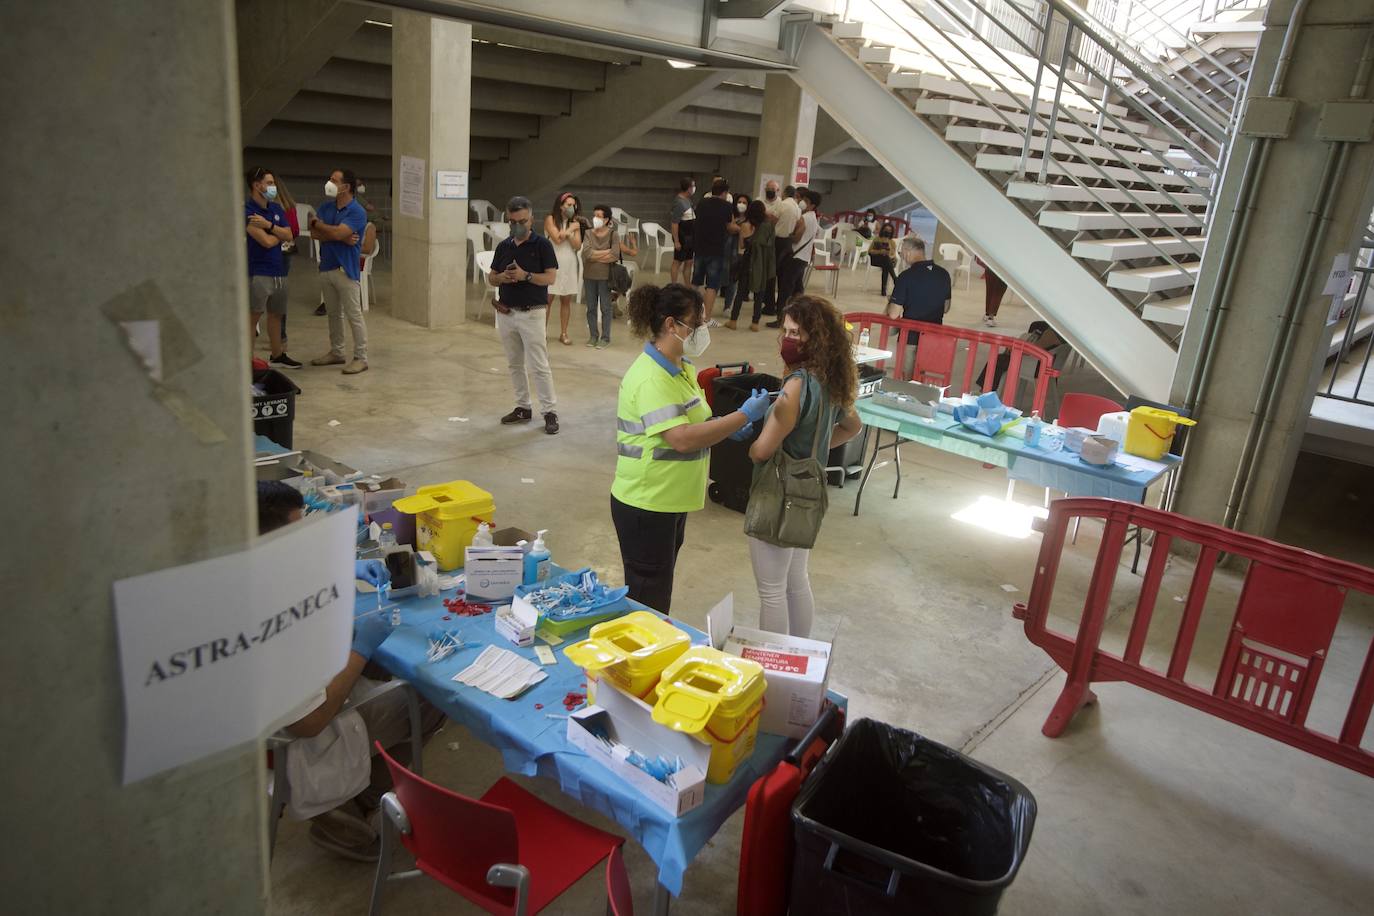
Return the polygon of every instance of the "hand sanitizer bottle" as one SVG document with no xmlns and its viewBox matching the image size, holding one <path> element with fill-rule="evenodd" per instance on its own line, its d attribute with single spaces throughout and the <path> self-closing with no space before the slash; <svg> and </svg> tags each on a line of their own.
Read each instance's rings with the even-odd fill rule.
<svg viewBox="0 0 1374 916">
<path fill-rule="evenodd" d="M 1033 411 L 1031 418 L 1025 424 L 1024 432 L 1025 444 L 1029 447 L 1040 447 L 1040 439 L 1043 422 L 1038 411 Z"/>
<path fill-rule="evenodd" d="M 867 326 L 860 331 L 858 342 L 858 346 L 861 348 L 866 348 L 869 346 L 870 336 L 870 329 Z"/>
<path fill-rule="evenodd" d="M 551 556 L 544 540 L 547 529 L 537 531 L 537 536 L 531 548 L 524 558 L 524 572 L 523 577 L 524 583 L 528 585 L 548 581 L 551 561 Z"/>
<path fill-rule="evenodd" d="M 493 542 L 490 525 L 484 521 L 480 521 L 476 532 L 472 541 L 472 546 L 492 546 Z"/>
</svg>

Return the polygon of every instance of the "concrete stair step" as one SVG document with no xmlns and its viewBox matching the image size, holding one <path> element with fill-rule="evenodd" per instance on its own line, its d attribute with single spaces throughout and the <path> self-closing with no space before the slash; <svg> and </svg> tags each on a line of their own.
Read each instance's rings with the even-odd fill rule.
<svg viewBox="0 0 1374 916">
<path fill-rule="evenodd" d="M 1204 207 L 1208 202 L 1206 195 L 1179 191 L 1167 194 L 1151 190 L 1123 191 L 1111 187 L 1090 189 L 1070 184 L 1043 184 L 1027 181 L 1013 181 L 1008 185 L 1007 193 L 1012 198 L 1049 202 L 1078 202 L 1116 204 L 1136 204 L 1144 206 L 1183 207 Z"/>
<path fill-rule="evenodd" d="M 961 80 L 977 86 L 992 89 L 998 88 L 990 73 L 1010 89 L 1029 93 L 1034 72 L 1034 64 L 1018 73 L 993 56 L 979 59 L 985 68 L 986 72 L 956 52 L 942 58 L 936 58 L 922 50 L 916 51 L 877 45 L 872 45 L 859 50 L 859 61 L 866 64 L 892 67 L 897 72 L 928 73 Z M 1058 80 L 1047 72 L 1041 79 L 1041 98 L 1052 99 Z M 1065 88 L 1065 94 L 1078 95 L 1081 91 L 1078 85 L 1070 81 Z M 1108 105 L 1109 110 L 1118 117 L 1128 112 L 1123 106 Z"/>
<path fill-rule="evenodd" d="M 1071 253 L 1075 258 L 1103 261 L 1123 261 L 1142 258 L 1155 258 L 1165 254 L 1176 257 L 1181 256 L 1200 257 L 1206 241 L 1205 236 L 1192 236 L 1182 239 L 1168 234 L 1146 241 L 1136 237 L 1113 239 L 1087 239 L 1074 242 Z"/>
<path fill-rule="evenodd" d="M 1182 230 L 1191 229 L 1201 230 L 1203 220 L 1200 214 L 1172 212 L 1111 213 L 1099 210 L 1090 211 L 1072 210 L 1044 210 L 1039 214 L 1038 223 L 1045 228 L 1076 232 L 1113 230 L 1135 228 L 1146 230 L 1156 229 L 1166 226 Z"/>
<path fill-rule="evenodd" d="M 1162 152 L 1153 153 L 1130 147 L 1108 147 L 1080 138 L 1071 138 L 1068 142 L 1057 137 L 1050 149 L 1056 158 L 1073 157 L 1133 163 L 1145 169 L 1158 170 L 1166 167 L 1166 160 Z M 1024 131 L 998 130 L 992 128 L 952 124 L 945 130 L 945 138 L 951 142 L 1014 149 L 1018 157 L 1024 142 Z M 1045 133 L 1033 133 L 1030 149 L 1033 154 L 1044 152 L 1046 145 Z"/>
<path fill-rule="evenodd" d="M 1186 324 L 1190 310 L 1192 297 L 1191 293 L 1183 296 L 1146 303 L 1142 310 L 1142 316 L 1145 320 L 1182 327 Z"/>
<path fill-rule="evenodd" d="M 1124 185 L 1136 184 L 1147 188 L 1149 183 L 1129 168 L 1117 166 L 1101 165 L 1081 161 L 1050 159 L 1048 175 L 1071 175 L 1084 180 L 1100 180 L 1106 175 Z M 1190 189 L 1210 187 L 1210 178 L 1192 177 L 1162 172 L 1145 173 L 1158 187 Z M 975 159 L 975 166 L 981 170 L 1000 172 L 1016 172 L 1020 160 L 1018 155 L 998 153 L 980 153 Z M 1026 165 L 1026 175 L 1039 175 L 1043 160 L 1037 157 L 1028 159 Z"/>
<path fill-rule="evenodd" d="M 979 91 L 961 81 L 952 79 L 940 74 L 896 71 L 888 75 L 887 87 L 893 91 L 905 90 L 934 94 L 1024 111 L 1029 110 L 1032 85 L 1019 79 L 1003 81 L 1010 94 L 991 86 L 989 81 L 987 89 L 975 82 Z M 1095 122 L 1098 112 L 1091 102 L 1079 96 L 1067 94 L 1061 98 L 1061 108 L 1072 109 L 1083 123 Z M 1047 114 L 1053 108 L 1053 88 L 1047 94 L 1042 90 L 1037 109 Z M 1142 122 L 1131 122 L 1123 119 L 1123 125 L 1143 132 L 1147 126 Z M 1120 119 L 1126 113 L 1124 108 L 1109 105 L 1108 109 L 1121 109 L 1111 112 Z"/>
<path fill-rule="evenodd" d="M 1023 102 L 1015 102 L 995 109 L 979 102 L 971 102 L 959 99 L 926 97 L 918 99 L 913 109 L 920 115 L 955 118 L 964 121 L 983 123 L 1005 130 L 1009 127 L 998 113 L 1003 107 L 1013 109 L 1001 112 L 1010 119 L 1013 125 L 1025 123 L 1029 106 Z M 1140 122 L 1123 121 L 1126 126 L 1134 125 L 1143 133 L 1133 134 L 1107 129 L 1102 132 L 1102 139 L 1121 146 L 1132 148 L 1152 148 L 1162 152 L 1171 149 L 1170 141 L 1143 136 L 1144 125 Z M 1090 131 L 1072 122 L 1061 119 L 1056 123 L 1056 134 L 1074 139 L 1095 140 Z M 1041 99 L 1036 107 L 1040 114 L 1048 115 L 1052 107 L 1052 100 Z M 1042 134 L 1046 128 L 1043 122 L 1036 121 L 1032 129 L 1033 134 Z M 1080 118 L 1087 124 L 1095 125 L 1095 119 Z"/>
<path fill-rule="evenodd" d="M 1190 287 L 1194 284 L 1200 267 L 1200 263 L 1183 264 L 1181 269 L 1170 265 L 1156 266 L 1112 271 L 1107 277 L 1107 285 L 1112 288 L 1137 293 L 1148 293 Z"/>
</svg>

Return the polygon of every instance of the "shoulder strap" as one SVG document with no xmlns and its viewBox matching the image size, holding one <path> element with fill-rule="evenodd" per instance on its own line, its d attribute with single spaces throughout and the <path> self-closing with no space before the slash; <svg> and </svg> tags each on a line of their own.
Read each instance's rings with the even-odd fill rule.
<svg viewBox="0 0 1374 916">
<path fill-rule="evenodd" d="M 826 417 L 828 413 L 828 395 L 823 385 L 818 382 L 818 386 L 820 390 L 820 399 L 817 408 L 816 424 L 811 453 L 812 457 L 821 460 L 817 454 L 820 446 L 822 433 L 826 427 Z M 810 377 L 808 372 L 808 387 Z"/>
</svg>

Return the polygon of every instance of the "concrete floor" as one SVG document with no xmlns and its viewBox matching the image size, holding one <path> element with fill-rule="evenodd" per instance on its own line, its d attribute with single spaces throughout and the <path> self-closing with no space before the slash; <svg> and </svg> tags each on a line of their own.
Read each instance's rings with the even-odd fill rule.
<svg viewBox="0 0 1374 916">
<path fill-rule="evenodd" d="M 837 641 L 832 687 L 851 697 L 851 714 L 891 722 L 960 749 L 1022 780 L 1038 797 L 1039 815 L 1028 859 L 1001 905 L 1005 914 L 1367 913 L 1373 896 L 1374 781 L 1129 686 L 1099 685 L 1100 706 L 1087 709 L 1063 737 L 1050 741 L 1038 731 L 1064 680 L 1043 652 L 1029 644 L 1009 609 L 1027 596 L 1040 538 L 1011 539 L 950 519 L 981 496 L 1000 500 L 1006 488 L 1003 472 L 933 450 L 907 446 L 901 498 L 891 500 L 892 467 L 876 471 L 859 519 L 851 516 L 854 485 L 832 492 L 831 511 L 811 561 L 818 605 L 814 636 Z M 618 381 L 641 347 L 619 323 L 607 351 L 586 349 L 582 310 L 573 303 L 572 347 L 551 345 L 563 432 L 548 438 L 536 426 L 502 427 L 496 420 L 513 404 L 503 355 L 488 314 L 456 330 L 426 331 L 392 319 L 385 313 L 389 286 L 383 265 L 376 274 L 379 306 L 369 313 L 371 371 L 351 378 L 325 368 L 300 370 L 295 441 L 368 471 L 397 475 L 413 486 L 465 477 L 494 493 L 499 523 L 547 529 L 555 561 L 590 564 L 617 582 L 622 571 L 606 498 L 613 471 L 614 411 Z M 748 622 L 758 608 L 739 515 L 710 504 L 690 519 L 678 570 L 673 612 L 694 626 L 724 593 L 734 591 L 738 616 Z M 1367 479 L 1337 463 L 1299 467 L 1299 478 L 1315 486 L 1285 519 L 1285 539 L 1366 563 L 1374 562 L 1367 518 L 1374 495 Z M 283 822 L 272 870 L 274 914 L 365 913 L 373 868 L 335 859 L 309 843 L 301 824 Z M 737 814 L 693 863 L 674 913 L 732 914 L 742 818 Z M 426 776 L 461 792 L 480 793 L 501 773 L 500 756 L 451 725 L 426 749 Z M 1326 683 L 1350 689 L 1374 627 L 1371 602 L 1352 599 L 1327 666 Z M 310 264 L 296 262 L 290 352 L 306 361 L 326 348 L 325 319 L 311 316 L 316 286 Z M 775 334 L 716 329 L 706 362 L 749 359 L 764 372 L 778 369 Z M 387 910 L 414 914 L 478 912 L 431 880 L 392 885 Z M 1234 577 L 1222 573 L 1198 646 L 1198 682 L 1219 653 L 1236 592 Z M 1093 524 L 1087 523 L 1060 570 L 1058 605 L 1083 592 L 1098 543 Z M 601 875 L 595 872 L 546 912 L 587 915 L 603 911 Z M 1192 570 L 1176 559 L 1166 579 L 1153 633 L 1165 632 Z M 626 853 L 640 911 L 652 900 L 654 867 L 633 842 Z M 883 300 L 846 271 L 838 300 L 844 310 L 879 309 Z M 973 325 L 981 315 L 981 282 L 957 293 L 952 323 Z M 563 799 L 550 783 L 521 780 L 544 797 L 604 827 L 605 821 Z M 1314 724 L 1327 725 L 1342 707 L 1338 689 L 1319 696 Z M 1019 334 L 1033 317 L 1027 307 L 1007 303 L 1001 329 Z M 1139 579 L 1122 570 L 1114 599 L 1131 606 Z M 1106 641 L 1121 640 L 1129 614 L 1118 614 Z M 1018 498 L 1035 503 L 1041 493 L 1022 486 Z M 481 291 L 468 289 L 471 313 Z"/>
</svg>

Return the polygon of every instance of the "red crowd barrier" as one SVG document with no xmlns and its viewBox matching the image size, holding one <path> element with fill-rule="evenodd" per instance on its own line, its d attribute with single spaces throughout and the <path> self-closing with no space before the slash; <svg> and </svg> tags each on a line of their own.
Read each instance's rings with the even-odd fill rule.
<svg viewBox="0 0 1374 916">
<path fill-rule="evenodd" d="M 980 358 L 986 364 L 979 384 L 982 392 L 996 390 L 1004 404 L 1015 405 L 1023 380 L 1022 369 L 1027 360 L 1033 360 L 1036 368 L 1029 409 L 1043 412 L 1050 381 L 1060 374 L 1053 367 L 1053 356 L 1034 344 L 1009 336 L 968 329 L 888 317 L 878 313 L 858 312 L 846 314 L 846 320 L 854 325 L 857 333 L 867 328 L 870 332 L 869 346 L 894 352 L 894 357 L 879 364 L 892 366 L 894 377 L 948 387 L 947 396 L 958 396 L 972 391 Z M 962 374 L 956 383 L 953 364 L 962 346 L 967 355 Z M 918 343 L 913 367 L 906 369 L 907 347 Z M 998 359 L 1004 355 L 1008 357 L 1001 379 L 997 379 Z"/>
<path fill-rule="evenodd" d="M 1067 672 L 1067 682 L 1042 730 L 1049 737 L 1060 736 L 1080 707 L 1096 699 L 1090 688 L 1093 682 L 1125 681 L 1369 776 L 1374 776 L 1374 754 L 1360 747 L 1374 704 L 1374 640 L 1368 648 L 1339 735 L 1330 735 L 1307 726 L 1306 721 L 1348 590 L 1374 595 L 1374 570 L 1142 505 L 1096 498 L 1067 498 L 1052 502 L 1028 603 L 1015 605 L 1014 616 L 1024 621 L 1026 636 Z M 1184 681 L 1216 564 L 1223 553 L 1248 561 L 1248 568 L 1216 678 L 1210 690 Z M 1048 630 L 1046 623 L 1069 522 L 1078 517 L 1102 519 L 1105 527 L 1076 637 Z M 1141 660 L 1171 547 L 1182 541 L 1196 545 L 1200 551 L 1166 670 L 1155 670 Z M 1123 653 L 1118 655 L 1099 647 L 1128 528 L 1135 526 L 1156 533 Z"/>
</svg>

